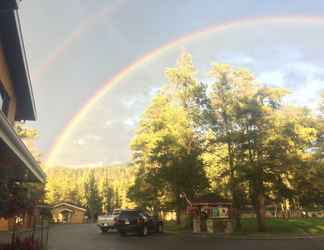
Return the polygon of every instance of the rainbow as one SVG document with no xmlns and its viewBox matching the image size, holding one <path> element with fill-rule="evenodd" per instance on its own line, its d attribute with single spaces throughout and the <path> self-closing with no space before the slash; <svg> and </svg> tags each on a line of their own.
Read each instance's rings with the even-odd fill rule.
<svg viewBox="0 0 324 250">
<path fill-rule="evenodd" d="M 121 6 L 125 1 L 119 0 L 108 6 L 98 11 L 93 15 L 83 21 L 57 48 L 53 50 L 42 64 L 37 68 L 33 78 L 33 80 L 37 81 L 49 70 L 50 66 L 56 62 L 68 49 L 88 31 L 95 25 L 96 25 L 99 20 L 105 16 L 111 16 L 113 12 Z"/>
<path fill-rule="evenodd" d="M 286 16 L 274 17 L 262 17 L 241 19 L 211 26 L 191 33 L 167 43 L 160 47 L 149 52 L 119 72 L 111 79 L 106 82 L 102 88 L 97 91 L 81 109 L 70 121 L 63 129 L 62 131 L 55 141 L 49 153 L 46 163 L 47 166 L 51 166 L 55 163 L 55 159 L 70 135 L 73 131 L 96 105 L 113 87 L 119 83 L 126 77 L 140 68 L 140 66 L 155 59 L 180 45 L 187 43 L 195 39 L 209 34 L 221 32 L 233 28 L 237 28 L 241 26 L 258 23 L 268 24 L 269 23 L 291 23 L 324 24 L 324 17 L 318 16 Z"/>
</svg>

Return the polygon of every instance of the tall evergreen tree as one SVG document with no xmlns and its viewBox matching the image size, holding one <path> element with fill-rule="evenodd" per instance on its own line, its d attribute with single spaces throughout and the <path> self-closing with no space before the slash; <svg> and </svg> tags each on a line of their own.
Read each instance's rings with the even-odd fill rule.
<svg viewBox="0 0 324 250">
<path fill-rule="evenodd" d="M 84 189 L 85 191 L 85 200 L 86 198 L 88 212 L 92 221 L 94 221 L 98 215 L 102 212 L 102 207 L 101 198 L 99 195 L 98 189 L 94 173 L 94 170 L 90 170 L 90 171 L 87 182 L 86 181 Z"/>
</svg>

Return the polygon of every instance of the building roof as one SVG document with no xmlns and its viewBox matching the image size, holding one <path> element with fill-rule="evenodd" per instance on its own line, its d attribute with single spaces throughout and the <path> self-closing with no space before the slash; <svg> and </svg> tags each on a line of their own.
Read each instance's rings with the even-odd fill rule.
<svg viewBox="0 0 324 250">
<path fill-rule="evenodd" d="M 56 204 L 51 208 L 57 208 L 63 206 L 64 206 L 80 210 L 85 212 L 86 210 L 86 209 L 75 204 L 68 202 L 61 202 Z"/>
<path fill-rule="evenodd" d="M 18 2 L 15 0 L 0 0 L 0 34 L 1 46 L 3 47 L 11 78 L 17 98 L 16 120 L 36 120 L 36 111 L 34 98 L 27 61 L 26 57 L 24 44 L 21 29 L 20 22 L 17 9 L 18 9 Z"/>
<path fill-rule="evenodd" d="M 18 8 L 18 3 L 19 3 L 18 1 L 20 0 L 3 0 L 1 1 L 0 2 L 0 10 L 16 9 Z"/>
<path fill-rule="evenodd" d="M 27 148 L 26 146 L 18 136 L 15 131 L 2 112 L 0 112 L 0 148 L 3 157 L 2 161 L 8 162 L 2 169 L 2 171 L 6 171 L 6 174 L 19 181 L 38 181 L 42 183 L 45 183 L 46 176 L 42 169 L 39 166 L 39 165 Z M 6 165 L 12 166 L 8 168 L 5 168 Z M 0 172 L 3 174 L 5 172 Z"/>
</svg>

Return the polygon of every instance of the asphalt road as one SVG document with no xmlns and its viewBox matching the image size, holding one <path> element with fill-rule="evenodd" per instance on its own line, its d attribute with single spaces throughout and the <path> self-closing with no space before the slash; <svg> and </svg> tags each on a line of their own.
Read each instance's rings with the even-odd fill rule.
<svg viewBox="0 0 324 250">
<path fill-rule="evenodd" d="M 312 239 L 266 240 L 219 239 L 201 235 L 183 234 L 156 234 L 145 237 L 133 236 L 121 237 L 116 232 L 101 234 L 95 224 L 86 224 L 82 225 L 61 225 L 53 226 L 50 231 L 49 250 L 203 250 L 207 249 L 228 250 L 268 250 L 272 249 L 293 250 L 324 250 L 324 239 Z"/>
</svg>

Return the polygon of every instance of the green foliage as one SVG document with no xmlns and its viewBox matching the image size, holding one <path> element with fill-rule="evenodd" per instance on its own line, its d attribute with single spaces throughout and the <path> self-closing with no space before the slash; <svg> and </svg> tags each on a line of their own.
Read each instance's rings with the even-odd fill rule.
<svg viewBox="0 0 324 250">
<path fill-rule="evenodd" d="M 85 200 L 87 205 L 87 209 L 90 215 L 90 218 L 93 219 L 99 214 L 101 213 L 102 204 L 101 202 L 101 198 L 99 195 L 99 193 L 94 174 L 94 170 L 91 170 L 84 186 Z"/>
<path fill-rule="evenodd" d="M 179 195 L 184 191 L 190 199 L 206 192 L 216 192 L 219 196 L 233 201 L 233 215 L 238 227 L 240 223 L 240 209 L 247 205 L 254 205 L 259 230 L 265 230 L 265 203 L 275 203 L 282 213 L 289 216 L 289 211 L 323 207 L 324 197 L 324 104 L 324 94 L 321 98 L 317 115 L 303 107 L 288 105 L 286 97 L 289 93 L 286 89 L 260 84 L 248 70 L 234 67 L 226 64 L 213 64 L 210 73 L 213 82 L 209 84 L 200 83 L 195 77 L 196 72 L 190 54 L 184 52 L 177 61 L 176 67 L 165 69 L 167 83 L 163 85 L 143 114 L 130 145 L 132 153 L 132 167 L 119 167 L 88 169 L 70 169 L 62 168 L 48 169 L 47 200 L 52 203 L 62 200 L 67 200 L 90 208 L 94 211 L 109 211 L 116 207 L 138 206 L 157 212 L 161 210 L 176 210 L 178 217 L 185 204 Z"/>
<path fill-rule="evenodd" d="M 128 192 L 129 198 L 141 206 L 163 208 L 181 208 L 181 202 L 177 197 L 180 192 L 186 192 L 190 198 L 205 191 L 208 186 L 210 191 L 216 192 L 223 197 L 233 199 L 234 215 L 239 226 L 239 208 L 251 203 L 255 206 L 260 231 L 265 229 L 264 220 L 265 203 L 272 201 L 288 209 L 319 204 L 323 198 L 322 192 L 323 168 L 322 159 L 323 145 L 323 119 L 318 119 L 311 112 L 304 108 L 285 104 L 283 100 L 289 93 L 286 89 L 267 86 L 258 83 L 247 69 L 234 68 L 226 64 L 214 64 L 210 73 L 214 80 L 213 84 L 208 86 L 197 82 L 191 56 L 187 53 L 182 53 L 175 68 L 168 68 L 165 73 L 169 83 L 165 84 L 145 112 L 131 144 L 134 163 L 138 166 L 138 170 L 135 183 Z"/>
<path fill-rule="evenodd" d="M 208 181 L 206 177 L 202 162 L 201 155 L 202 151 L 199 134 L 202 130 L 198 121 L 204 112 L 205 107 L 202 101 L 203 97 L 201 90 L 204 88 L 194 79 L 194 69 L 190 55 L 185 53 L 179 59 L 176 68 L 171 68 L 166 70 L 166 75 L 168 82 L 161 90 L 154 99 L 141 118 L 139 126 L 133 139 L 131 145 L 134 163 L 138 166 L 138 171 L 135 183 L 131 188 L 128 196 L 140 206 L 146 206 L 154 210 L 175 208 L 179 212 L 183 207 L 183 202 L 180 198 L 180 193 L 185 192 L 191 197 L 205 191 L 208 185 Z"/>
<path fill-rule="evenodd" d="M 38 137 L 38 133 L 37 129 L 28 127 L 22 123 L 16 123 L 14 128 L 17 134 L 20 138 L 34 138 Z"/>
<path fill-rule="evenodd" d="M 129 187 L 133 182 L 135 170 L 132 166 L 110 166 L 94 168 L 80 168 L 58 167 L 53 167 L 45 169 L 47 175 L 46 194 L 46 201 L 51 204 L 54 204 L 63 201 L 71 202 L 84 207 L 89 207 L 93 202 L 95 205 L 95 211 L 98 213 L 102 213 L 111 212 L 114 208 L 127 207 L 133 207 L 132 203 L 128 201 L 126 194 Z M 95 190 L 91 198 L 85 189 Z M 100 202 L 101 204 L 99 209 Z"/>
</svg>

